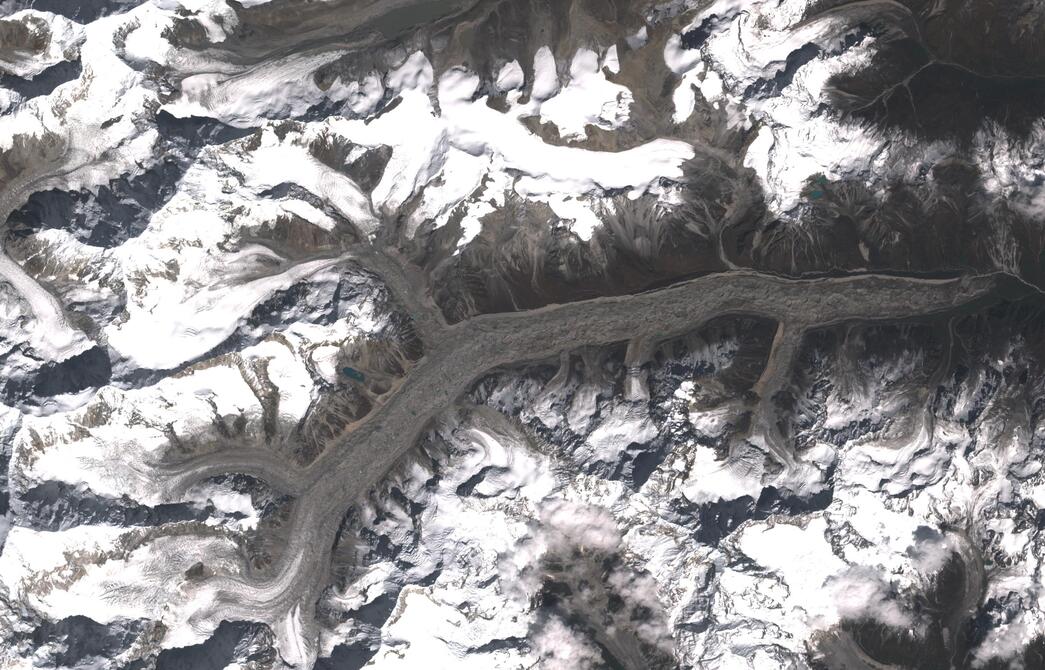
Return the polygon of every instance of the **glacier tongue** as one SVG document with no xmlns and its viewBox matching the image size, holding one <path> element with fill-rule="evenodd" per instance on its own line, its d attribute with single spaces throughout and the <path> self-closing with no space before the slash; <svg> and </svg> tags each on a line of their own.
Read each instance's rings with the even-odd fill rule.
<svg viewBox="0 0 1045 670">
<path fill-rule="evenodd" d="M 1043 10 L 1034 3 L 768 0 L 384 0 L 0 0 L 0 444 L 0 668 L 623 668 L 1037 668 L 1045 663 L 1044 551 L 1045 231 Z"/>
</svg>

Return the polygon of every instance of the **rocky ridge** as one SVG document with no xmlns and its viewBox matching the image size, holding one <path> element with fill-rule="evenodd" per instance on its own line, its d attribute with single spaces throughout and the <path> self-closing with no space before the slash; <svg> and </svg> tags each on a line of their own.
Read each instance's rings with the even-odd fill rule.
<svg viewBox="0 0 1045 670">
<path fill-rule="evenodd" d="M 1002 9 L 988 36 L 949 2 L 506 2 L 396 3 L 196 0 L 65 4 L 0 0 L 0 216 L 7 224 L 0 274 L 4 520 L 0 522 L 0 658 L 11 667 L 409 667 L 1039 667 L 1045 623 L 1040 594 L 1042 336 L 1039 105 L 1034 3 Z M 776 283 L 850 280 L 860 313 L 819 321 L 802 300 L 690 319 L 682 332 L 585 320 L 607 303 L 625 311 L 696 275 L 710 287 L 756 277 L 735 304 L 760 305 L 754 292 Z M 417 436 L 381 427 L 471 330 L 534 322 L 547 305 L 620 337 L 556 331 L 547 341 L 507 354 L 448 396 Z M 898 285 L 965 277 L 941 303 L 882 298 L 890 275 Z M 393 467 L 337 481 L 322 472 L 364 457 Z M 313 539 L 314 560 L 287 550 Z M 529 341 L 521 324 L 503 341 Z"/>
</svg>

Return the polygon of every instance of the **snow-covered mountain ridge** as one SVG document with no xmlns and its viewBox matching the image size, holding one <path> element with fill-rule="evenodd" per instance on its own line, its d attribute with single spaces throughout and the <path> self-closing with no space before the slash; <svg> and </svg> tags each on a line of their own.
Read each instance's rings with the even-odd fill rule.
<svg viewBox="0 0 1045 670">
<path fill-rule="evenodd" d="M 1040 4 L 920 2 L 504 0 L 148 0 L 0 0 L 0 216 L 6 223 L 0 266 L 0 667 L 137 668 L 859 668 L 1044 667 L 1042 556 L 1045 236 L 1041 216 L 1045 54 L 1039 53 Z"/>
</svg>

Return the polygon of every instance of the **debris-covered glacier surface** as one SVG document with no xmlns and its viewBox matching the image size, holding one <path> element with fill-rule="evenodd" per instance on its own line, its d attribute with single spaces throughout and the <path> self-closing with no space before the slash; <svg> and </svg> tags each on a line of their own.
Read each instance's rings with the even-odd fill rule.
<svg viewBox="0 0 1045 670">
<path fill-rule="evenodd" d="M 0 0 L 0 667 L 13 669 L 684 668 L 1045 668 L 1045 303 L 1045 50 L 1045 4 L 903 0 Z"/>
</svg>

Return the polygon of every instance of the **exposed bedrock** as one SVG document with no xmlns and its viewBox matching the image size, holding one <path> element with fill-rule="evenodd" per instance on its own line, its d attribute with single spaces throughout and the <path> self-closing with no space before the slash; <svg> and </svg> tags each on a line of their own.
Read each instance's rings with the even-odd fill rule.
<svg viewBox="0 0 1045 670">
<path fill-rule="evenodd" d="M 668 668 L 672 667 L 903 668 L 1042 667 L 1045 405 L 1044 67 L 1041 2 L 882 0 L 88 0 L 0 0 L 0 472 L 0 664 L 148 669 L 412 667 Z"/>
</svg>

